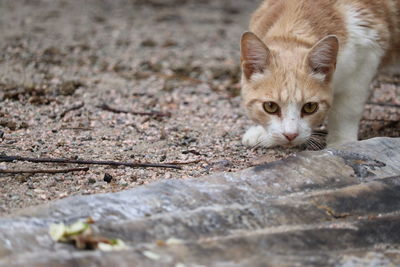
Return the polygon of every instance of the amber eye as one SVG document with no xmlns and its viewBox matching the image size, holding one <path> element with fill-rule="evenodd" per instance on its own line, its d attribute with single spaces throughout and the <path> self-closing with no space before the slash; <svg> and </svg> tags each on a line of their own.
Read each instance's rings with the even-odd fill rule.
<svg viewBox="0 0 400 267">
<path fill-rule="evenodd" d="M 278 114 L 280 109 L 278 105 L 274 102 L 264 102 L 263 105 L 264 110 L 268 113 L 271 114 Z"/>
<path fill-rule="evenodd" d="M 302 109 L 302 113 L 305 115 L 310 115 L 314 113 L 318 110 L 318 103 L 313 102 L 309 102 L 304 105 Z"/>
</svg>

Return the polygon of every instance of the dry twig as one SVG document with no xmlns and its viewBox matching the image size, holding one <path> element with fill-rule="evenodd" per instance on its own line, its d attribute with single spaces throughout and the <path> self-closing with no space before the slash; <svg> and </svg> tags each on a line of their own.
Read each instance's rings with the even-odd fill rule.
<svg viewBox="0 0 400 267">
<path fill-rule="evenodd" d="M 400 105 L 399 104 L 387 103 L 378 103 L 372 102 L 368 102 L 365 104 L 372 105 L 373 105 L 385 107 L 391 107 L 400 108 Z"/>
<path fill-rule="evenodd" d="M 61 127 L 60 130 L 73 130 L 86 131 L 90 131 L 94 129 L 90 127 Z"/>
<path fill-rule="evenodd" d="M 59 115 L 61 119 L 62 118 L 68 113 L 68 112 L 80 109 L 81 108 L 84 106 L 84 102 L 80 102 L 82 103 L 78 103 L 77 105 L 74 105 L 70 107 L 65 110 Z"/>
<path fill-rule="evenodd" d="M 172 115 L 169 113 L 165 113 L 157 111 L 144 112 L 140 112 L 130 111 L 118 109 L 111 107 L 104 103 L 102 105 L 96 106 L 99 108 L 103 110 L 115 113 L 127 113 L 135 115 L 144 116 L 166 117 L 170 117 Z"/>
<path fill-rule="evenodd" d="M 87 167 L 83 168 L 78 168 L 58 169 L 36 169 L 38 170 L 33 169 L 19 170 L 7 170 L 9 169 L 1 170 L 0 168 L 0 175 L 1 173 L 8 174 L 30 174 L 45 173 L 50 174 L 61 173 L 65 173 L 81 171 L 87 171 L 90 169 Z"/>
<path fill-rule="evenodd" d="M 131 163 L 127 162 L 105 161 L 81 160 L 68 159 L 54 158 L 34 158 L 15 156 L 8 156 L 0 155 L 0 162 L 24 161 L 32 162 L 37 163 L 68 163 L 72 164 L 95 165 L 99 165 L 120 166 L 124 166 L 134 168 L 151 168 L 149 167 L 160 168 L 181 169 L 181 167 L 177 165 L 169 164 L 144 163 Z"/>
<path fill-rule="evenodd" d="M 201 159 L 198 160 L 186 161 L 187 162 L 177 161 L 165 163 L 170 165 L 172 165 L 170 164 L 175 165 L 187 165 L 194 164 L 204 161 Z"/>
<path fill-rule="evenodd" d="M 360 120 L 364 121 L 373 122 L 378 122 L 393 123 L 393 122 L 396 123 L 400 120 L 395 119 L 391 120 L 383 119 L 372 119 L 364 118 L 364 117 Z"/>
</svg>

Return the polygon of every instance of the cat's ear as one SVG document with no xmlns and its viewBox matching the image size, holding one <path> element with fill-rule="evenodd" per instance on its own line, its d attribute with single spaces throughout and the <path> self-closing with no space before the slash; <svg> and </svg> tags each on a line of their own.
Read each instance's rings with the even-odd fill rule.
<svg viewBox="0 0 400 267">
<path fill-rule="evenodd" d="M 267 67 L 270 62 L 270 56 L 271 58 L 270 52 L 266 45 L 252 32 L 246 32 L 242 35 L 241 42 L 241 57 L 242 69 L 246 79 L 250 79 L 254 73 L 264 73 Z"/>
<path fill-rule="evenodd" d="M 339 46 L 339 42 L 337 37 L 333 35 L 330 35 L 325 37 L 318 42 L 314 46 L 308 54 L 307 63 L 309 65 L 312 75 L 317 78 L 326 82 L 330 81 L 331 78 L 335 70 L 337 57 Z"/>
</svg>

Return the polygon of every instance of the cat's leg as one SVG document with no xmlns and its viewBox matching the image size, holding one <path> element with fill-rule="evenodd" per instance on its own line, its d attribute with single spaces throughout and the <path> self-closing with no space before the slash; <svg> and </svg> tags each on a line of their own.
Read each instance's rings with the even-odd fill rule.
<svg viewBox="0 0 400 267">
<path fill-rule="evenodd" d="M 267 139 L 268 135 L 268 134 L 264 128 L 264 127 L 260 126 L 261 125 L 256 126 L 253 126 L 248 129 L 244 135 L 242 139 L 243 146 L 244 145 L 250 147 L 254 147 L 259 145 L 264 142 L 263 141 Z"/>
<path fill-rule="evenodd" d="M 365 103 L 370 93 L 370 85 L 376 74 L 376 71 L 379 64 L 379 58 L 375 57 L 371 57 L 370 59 L 365 60 L 364 64 L 361 64 L 359 70 L 351 75 L 351 77 L 346 77 L 334 85 L 340 88 L 334 88 L 334 99 L 328 119 L 328 135 L 327 142 L 328 146 L 332 146 L 358 140 L 358 134 L 359 124 L 364 108 Z"/>
<path fill-rule="evenodd" d="M 358 135 L 359 123 L 364 109 L 364 105 L 370 93 L 370 85 L 376 74 L 383 55 L 383 51 L 374 47 L 358 47 L 354 52 L 354 48 L 343 52 L 345 52 L 343 56 L 338 59 L 338 63 L 333 82 L 334 97 L 333 102 L 328 119 L 328 130 L 327 145 L 332 146 L 358 140 Z M 352 59 L 353 64 L 350 64 Z"/>
<path fill-rule="evenodd" d="M 360 93 L 340 93 L 335 95 L 332 107 L 328 119 L 328 133 L 327 142 L 328 146 L 332 146 L 349 142 L 358 140 L 358 136 L 359 122 L 361 118 L 364 107 L 364 104 L 368 95 L 368 91 L 367 88 L 358 88 L 354 91 L 358 91 Z M 350 89 L 348 90 L 354 90 L 354 87 Z"/>
</svg>

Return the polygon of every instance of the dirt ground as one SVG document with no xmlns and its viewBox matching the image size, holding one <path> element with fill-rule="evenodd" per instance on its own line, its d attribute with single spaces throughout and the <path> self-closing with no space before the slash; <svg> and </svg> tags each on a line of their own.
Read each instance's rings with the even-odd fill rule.
<svg viewBox="0 0 400 267">
<path fill-rule="evenodd" d="M 101 0 L 32 0 L 20 1 L 2 0 L 0 6 L 0 154 L 11 156 L 43 157 L 161 163 L 185 163 L 182 170 L 129 168 L 124 167 L 90 166 L 90 170 L 63 174 L 0 174 L 0 214 L 6 214 L 13 210 L 73 195 L 113 192 L 142 185 L 162 179 L 196 177 L 220 171 L 234 171 L 285 157 L 296 150 L 270 149 L 245 149 L 240 142 L 241 136 L 250 123 L 240 107 L 239 86 L 239 37 L 246 28 L 250 13 L 260 1 L 198 0 Z M 400 77 L 381 77 L 375 84 L 361 124 L 360 138 L 377 136 L 400 136 Z M 70 165 L 12 162 L 0 164 L 0 169 L 49 169 L 77 167 Z M 126 113 L 111 112 L 109 108 L 130 112 Z M 137 114 L 133 112 L 149 112 L 154 115 Z M 112 180 L 106 183 L 105 175 Z"/>
</svg>

